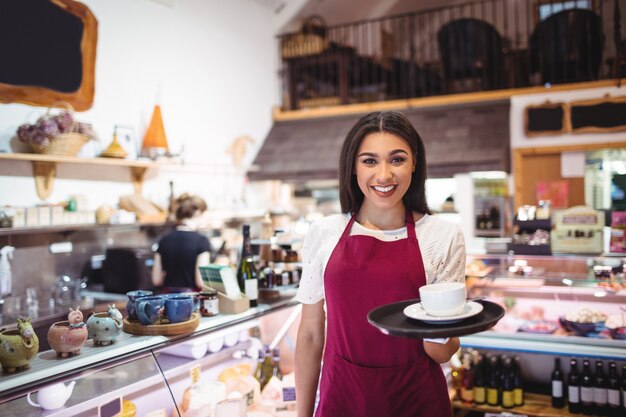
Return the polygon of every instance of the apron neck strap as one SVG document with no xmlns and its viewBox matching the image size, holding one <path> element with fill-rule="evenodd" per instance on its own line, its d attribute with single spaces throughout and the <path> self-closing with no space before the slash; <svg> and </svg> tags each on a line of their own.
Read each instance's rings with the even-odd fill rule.
<svg viewBox="0 0 626 417">
<path fill-rule="evenodd" d="M 407 229 L 407 236 L 412 239 L 416 239 L 415 226 L 415 222 L 413 218 L 413 214 L 411 210 L 405 207 L 405 222 Z M 347 225 L 342 234 L 341 239 L 343 239 L 349 235 L 356 218 L 359 212 L 359 207 L 352 215 Z"/>
</svg>

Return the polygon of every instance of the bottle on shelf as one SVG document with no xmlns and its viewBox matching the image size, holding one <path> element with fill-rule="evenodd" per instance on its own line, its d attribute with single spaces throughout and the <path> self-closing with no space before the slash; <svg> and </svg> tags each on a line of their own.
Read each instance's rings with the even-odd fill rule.
<svg viewBox="0 0 626 417">
<path fill-rule="evenodd" d="M 273 374 L 272 365 L 272 353 L 269 345 L 264 345 L 264 361 L 262 367 L 262 372 L 263 376 L 260 382 L 260 386 L 261 390 L 264 388 L 267 383 L 271 378 Z"/>
<path fill-rule="evenodd" d="M 573 414 L 577 414 L 581 412 L 580 391 L 580 378 L 578 372 L 576 359 L 570 359 L 570 371 L 568 375 L 567 381 L 568 387 L 568 411 Z"/>
<path fill-rule="evenodd" d="M 463 376 L 461 388 L 461 401 L 467 404 L 472 404 L 474 400 L 474 376 L 473 372 L 471 368 L 471 357 L 469 353 L 465 353 L 463 357 Z"/>
<path fill-rule="evenodd" d="M 475 368 L 474 375 L 473 398 L 475 404 L 485 404 L 486 400 L 487 371 L 487 364 L 484 357 L 480 354 Z"/>
<path fill-rule="evenodd" d="M 583 362 L 583 371 L 582 373 L 580 393 L 581 407 L 583 414 L 588 415 L 594 415 L 594 382 L 593 377 L 590 366 L 590 361 L 586 359 Z"/>
<path fill-rule="evenodd" d="M 607 393 L 608 415 L 617 417 L 620 413 L 620 383 L 615 362 L 609 362 L 609 371 L 607 381 Z"/>
<path fill-rule="evenodd" d="M 500 385 L 498 367 L 498 360 L 496 356 L 491 356 L 489 360 L 489 376 L 487 388 L 487 404 L 492 405 L 499 405 L 499 387 Z"/>
<path fill-rule="evenodd" d="M 256 307 L 258 304 L 258 275 L 254 261 L 251 247 L 250 236 L 250 226 L 244 223 L 243 228 L 243 242 L 240 262 L 237 271 L 237 279 L 240 289 L 247 297 L 250 303 L 250 307 Z"/>
<path fill-rule="evenodd" d="M 257 363 L 254 374 L 254 377 L 260 384 L 263 378 L 263 366 L 265 357 L 264 356 L 264 350 L 259 348 L 258 352 Z"/>
<path fill-rule="evenodd" d="M 524 405 L 524 391 L 522 378 L 521 371 L 521 360 L 519 356 L 514 357 L 514 375 L 513 379 L 514 391 L 514 405 L 517 407 Z"/>
<path fill-rule="evenodd" d="M 514 367 L 512 366 L 512 362 L 510 358 L 508 358 L 505 360 L 503 372 L 504 378 L 502 391 L 502 406 L 505 408 L 512 408 L 515 406 L 514 395 Z"/>
<path fill-rule="evenodd" d="M 596 361 L 596 365 L 594 383 L 594 394 L 595 414 L 601 416 L 607 415 L 607 382 L 604 374 L 602 361 Z"/>
<path fill-rule="evenodd" d="M 563 382 L 564 378 L 560 368 L 560 358 L 556 357 L 554 360 L 554 368 L 551 375 L 551 400 L 553 408 L 563 408 L 565 404 L 563 392 Z"/>
<path fill-rule="evenodd" d="M 272 375 L 277 378 L 281 380 L 283 376 L 281 371 L 280 368 L 280 354 L 279 349 L 278 347 L 273 349 L 273 364 L 272 362 L 273 370 Z"/>
<path fill-rule="evenodd" d="M 622 365 L 622 416 L 626 410 L 626 364 Z"/>
</svg>

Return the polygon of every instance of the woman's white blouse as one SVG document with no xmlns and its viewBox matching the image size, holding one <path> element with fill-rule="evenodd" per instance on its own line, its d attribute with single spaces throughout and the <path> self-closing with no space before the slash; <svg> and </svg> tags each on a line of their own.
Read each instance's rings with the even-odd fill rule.
<svg viewBox="0 0 626 417">
<path fill-rule="evenodd" d="M 464 239 L 460 228 L 456 225 L 431 215 L 425 215 L 414 224 L 426 274 L 427 283 L 448 282 L 464 282 L 466 257 Z M 299 289 L 295 299 L 306 304 L 314 304 L 325 298 L 324 287 L 324 274 L 327 263 L 345 228 L 350 218 L 348 214 L 338 214 L 325 217 L 312 223 L 304 240 L 301 252 L 303 263 L 303 269 Z M 406 227 L 394 230 L 371 230 L 355 222 L 350 235 L 369 235 L 384 241 L 390 241 L 407 238 L 407 231 Z"/>
</svg>

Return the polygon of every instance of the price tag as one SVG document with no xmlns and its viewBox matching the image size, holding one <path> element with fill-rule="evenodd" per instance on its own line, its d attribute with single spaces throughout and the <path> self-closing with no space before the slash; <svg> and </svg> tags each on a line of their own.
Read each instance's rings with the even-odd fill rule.
<svg viewBox="0 0 626 417">
<path fill-rule="evenodd" d="M 191 381 L 192 385 L 193 385 L 199 382 L 201 374 L 201 367 L 200 365 L 196 365 L 190 369 L 190 373 Z"/>
<path fill-rule="evenodd" d="M 122 397 L 117 398 L 104 404 L 99 405 L 98 410 L 98 417 L 113 417 L 121 413 L 122 409 Z"/>
<path fill-rule="evenodd" d="M 510 413 L 506 412 L 502 412 L 504 413 L 485 413 L 484 416 L 487 417 L 528 417 L 527 415 Z"/>
</svg>

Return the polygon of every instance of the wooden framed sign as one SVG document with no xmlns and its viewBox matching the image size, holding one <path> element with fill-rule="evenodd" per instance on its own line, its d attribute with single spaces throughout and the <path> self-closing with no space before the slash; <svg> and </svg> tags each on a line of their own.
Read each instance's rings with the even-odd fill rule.
<svg viewBox="0 0 626 417">
<path fill-rule="evenodd" d="M 626 96 L 618 97 L 607 97 L 600 99 L 578 101 L 570 103 L 571 132 L 576 134 L 585 133 L 605 133 L 626 131 Z"/>
<path fill-rule="evenodd" d="M 530 137 L 552 135 L 561 135 L 568 131 L 568 114 L 565 103 L 555 103 L 548 102 L 538 105 L 530 105 L 525 107 L 525 121 L 524 125 L 526 137 Z"/>
</svg>

